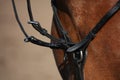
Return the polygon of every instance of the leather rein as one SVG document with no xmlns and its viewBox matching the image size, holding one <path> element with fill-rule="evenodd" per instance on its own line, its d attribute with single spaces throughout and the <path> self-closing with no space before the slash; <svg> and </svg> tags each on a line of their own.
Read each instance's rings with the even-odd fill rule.
<svg viewBox="0 0 120 80">
<path fill-rule="evenodd" d="M 42 41 L 43 40 L 40 40 L 33 36 L 29 36 L 24 29 L 24 28 L 20 20 L 19 19 L 19 18 L 16 7 L 14 0 L 12 0 L 13 7 L 16 19 L 19 25 L 21 30 L 25 36 L 26 38 L 23 40 L 26 42 L 30 42 L 37 45 L 51 48 L 52 49 L 60 49 L 64 50 L 65 57 L 64 57 L 66 61 L 68 57 L 68 54 L 72 54 L 73 55 L 73 59 L 76 65 L 77 65 L 76 74 L 76 78 L 77 76 L 76 80 L 84 80 L 84 75 L 83 70 L 87 54 L 86 50 L 91 41 L 95 38 L 96 34 L 100 31 L 101 28 L 103 28 L 104 24 L 107 23 L 108 20 L 119 11 L 120 7 L 120 0 L 118 0 L 118 2 L 109 10 L 97 24 L 88 34 L 83 40 L 78 43 L 73 43 L 61 23 L 59 17 L 57 13 L 57 7 L 56 0 L 51 0 L 51 4 L 53 11 L 53 18 L 55 25 L 58 30 L 59 34 L 63 37 L 59 38 L 59 39 L 53 36 L 47 32 L 47 30 L 42 27 L 41 26 L 39 22 L 38 21 L 34 21 L 34 19 L 32 13 L 31 7 L 30 0 L 26 0 L 27 2 L 27 7 L 30 21 L 28 23 L 32 25 L 34 29 L 38 31 L 41 35 L 45 36 L 51 40 L 53 41 L 51 43 Z"/>
</svg>

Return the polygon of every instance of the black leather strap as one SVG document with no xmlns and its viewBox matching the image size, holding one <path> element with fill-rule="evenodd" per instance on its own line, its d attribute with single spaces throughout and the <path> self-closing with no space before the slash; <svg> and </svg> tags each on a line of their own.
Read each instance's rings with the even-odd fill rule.
<svg viewBox="0 0 120 80">
<path fill-rule="evenodd" d="M 19 25 L 21 30 L 25 36 L 26 37 L 28 37 L 28 35 L 24 29 L 23 24 L 22 26 L 20 19 L 19 21 L 19 17 L 17 13 L 16 6 L 14 0 L 12 0 L 13 8 L 15 15 L 16 21 L 17 21 Z"/>
<path fill-rule="evenodd" d="M 84 76 L 83 69 L 84 71 L 83 67 L 84 69 L 84 65 L 86 58 L 86 54 L 87 56 L 86 51 L 87 50 L 82 50 L 83 54 L 81 56 L 80 53 L 81 55 L 80 50 L 78 50 L 76 51 L 71 53 L 73 55 L 75 55 L 75 57 L 73 57 L 73 61 L 76 66 L 76 69 L 74 70 L 76 74 L 75 75 L 76 80 L 84 80 Z M 60 21 L 59 17 L 58 16 L 56 5 L 57 4 L 53 1 L 55 0 L 52 1 L 52 6 L 54 14 L 53 16 L 54 20 L 53 18 L 55 25 L 56 23 L 56 27 L 58 30 L 59 34 L 63 35 L 61 37 L 64 41 L 65 39 L 65 43 L 69 43 L 68 42 L 72 44 L 73 44 L 70 38 L 64 28 Z M 64 54 L 67 55 L 67 58 L 69 58 L 68 53 L 69 55 L 68 51 L 67 53 L 65 48 L 64 50 Z M 67 48 L 68 48 L 73 45 L 66 44 Z M 66 57 L 65 59 L 66 62 Z M 81 58 L 82 56 L 82 60 Z M 81 57 L 78 57 L 79 56 Z"/>
<path fill-rule="evenodd" d="M 67 49 L 67 52 L 73 52 L 79 49 L 86 48 L 87 48 L 87 47 L 94 38 L 96 34 L 100 31 L 101 28 L 103 28 L 104 24 L 107 23 L 107 22 L 112 16 L 116 14 L 116 13 L 120 8 L 120 0 L 115 4 L 117 5 L 114 5 L 112 9 L 105 14 L 105 16 L 103 16 L 103 17 L 98 23 L 89 33 L 82 41 Z"/>
<path fill-rule="evenodd" d="M 75 57 L 75 58 L 73 57 L 74 60 L 77 66 L 76 72 L 77 78 L 79 80 L 84 80 L 84 76 L 83 71 L 85 61 L 87 53 L 86 54 L 86 49 L 92 40 L 94 39 L 95 35 L 99 32 L 102 27 L 103 29 L 104 24 L 108 22 L 107 21 L 120 9 L 120 0 L 118 0 L 118 1 L 114 7 L 113 5 L 113 8 L 109 11 L 106 14 L 98 23 L 89 33 L 81 42 L 77 43 L 76 44 L 72 42 L 70 38 L 62 25 L 59 18 L 57 14 L 57 7 L 56 0 L 51 0 L 51 2 L 53 10 L 54 15 L 53 19 L 56 25 L 58 30 L 61 35 L 61 37 L 62 38 L 58 39 L 55 37 L 49 34 L 46 29 L 42 28 L 40 24 L 38 23 L 40 22 L 34 21 L 34 19 L 32 13 L 30 2 L 30 0 L 27 0 L 27 4 L 29 16 L 30 19 L 29 24 L 31 24 L 35 30 L 36 30 L 41 34 L 44 36 L 48 37 L 49 39 L 53 41 L 53 42 L 50 43 L 46 42 L 43 41 L 38 39 L 33 36 L 29 36 L 24 29 L 23 25 L 22 25 L 20 20 L 19 19 L 15 4 L 14 0 L 12 0 L 13 7 L 16 19 L 22 31 L 26 38 L 25 37 L 25 42 L 31 42 L 31 43 L 46 47 L 48 47 L 54 49 L 54 48 L 59 49 L 63 49 L 65 53 L 65 54 L 69 54 L 69 53 L 73 54 L 77 56 L 81 56 L 82 58 L 82 59 L 78 64 L 79 58 L 80 57 Z M 82 55 L 80 55 L 80 50 L 82 53 Z"/>
<path fill-rule="evenodd" d="M 47 34 L 47 30 L 41 27 L 41 26 L 36 20 L 35 22 L 32 14 L 32 12 L 30 2 L 30 0 L 27 0 L 27 4 L 29 16 L 30 19 L 29 24 L 32 24 L 33 28 L 39 32 L 41 34 L 45 36 L 54 41 L 54 43 L 51 43 L 45 42 L 36 38 L 33 36 L 29 36 L 24 29 L 24 28 L 20 20 L 19 19 L 18 12 L 17 14 L 16 6 L 14 0 L 12 0 L 13 7 L 16 19 L 21 29 L 21 30 L 25 36 L 26 37 L 24 41 L 33 43 L 34 44 L 41 45 L 39 46 L 49 47 L 53 49 L 56 48 L 62 49 L 60 48 L 64 49 L 65 48 L 66 49 L 67 48 L 67 44 L 72 45 L 73 45 L 73 44 L 63 41 L 65 40 L 59 39 L 58 39 L 48 33 Z"/>
</svg>

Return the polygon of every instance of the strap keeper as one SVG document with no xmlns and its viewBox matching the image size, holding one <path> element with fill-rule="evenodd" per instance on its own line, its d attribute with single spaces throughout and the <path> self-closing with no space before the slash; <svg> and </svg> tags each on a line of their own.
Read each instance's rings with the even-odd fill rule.
<svg viewBox="0 0 120 80">
<path fill-rule="evenodd" d="M 88 33 L 90 39 L 94 39 L 96 37 L 96 33 L 95 35 L 92 31 L 90 33 L 89 31 L 89 35 Z"/>
</svg>

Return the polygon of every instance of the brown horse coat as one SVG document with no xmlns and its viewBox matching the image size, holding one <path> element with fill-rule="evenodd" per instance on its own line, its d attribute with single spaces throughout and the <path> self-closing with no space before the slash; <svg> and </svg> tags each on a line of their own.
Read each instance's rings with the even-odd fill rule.
<svg viewBox="0 0 120 80">
<path fill-rule="evenodd" d="M 88 49 L 88 54 L 86 62 L 84 71 L 85 73 L 85 80 L 120 80 L 120 36 L 119 38 L 120 32 L 120 11 L 118 11 L 104 26 L 100 32 L 98 33 L 96 37 L 89 46 Z M 78 42 L 85 37 L 88 33 L 106 13 L 110 9 L 115 5 L 118 0 L 55 0 L 57 1 L 58 9 L 58 14 L 62 24 L 64 27 L 66 31 L 67 31 L 73 42 Z M 72 75 L 74 74 L 73 72 L 74 68 L 71 68 L 65 67 L 64 63 L 63 66 L 60 68 L 59 69 L 62 76 L 64 80 L 74 80 Z M 59 66 L 63 63 L 63 60 L 64 54 L 62 50 L 53 50 L 54 52 L 55 59 L 58 67 Z M 59 34 L 58 34 L 54 24 L 54 21 L 53 23 L 52 30 L 52 34 L 57 37 L 59 37 Z"/>
</svg>

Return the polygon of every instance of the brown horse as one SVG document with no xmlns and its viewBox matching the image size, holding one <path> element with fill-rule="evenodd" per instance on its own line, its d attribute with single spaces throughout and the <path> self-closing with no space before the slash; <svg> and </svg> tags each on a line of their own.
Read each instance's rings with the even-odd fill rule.
<svg viewBox="0 0 120 80">
<path fill-rule="evenodd" d="M 32 14 L 30 3 L 30 0 L 27 0 L 28 8 L 28 12 L 30 17 L 30 21 L 29 23 L 38 31 L 43 35 L 44 35 L 54 41 L 54 40 L 59 42 L 57 43 L 49 43 L 36 39 L 38 38 L 33 37 L 29 37 L 27 33 L 25 32 L 23 27 L 18 17 L 15 5 L 14 0 L 12 0 L 14 10 L 16 18 L 17 21 L 20 26 L 21 29 L 26 37 L 25 41 L 30 42 L 31 42 L 38 45 L 52 48 L 53 50 L 57 66 L 61 75 L 63 79 L 64 80 L 83 80 L 82 77 L 83 79 L 82 73 L 83 67 L 80 63 L 84 62 L 84 59 L 80 60 L 79 64 L 81 65 L 76 65 L 75 59 L 80 57 L 76 56 L 79 52 L 79 50 L 75 50 L 75 52 L 72 52 L 76 55 L 71 54 L 69 51 L 72 47 L 77 45 L 78 44 L 73 44 L 81 41 L 82 40 L 83 42 L 83 39 L 99 21 L 103 23 L 105 22 L 107 23 L 101 26 L 105 26 L 99 32 L 96 37 L 93 41 L 89 46 L 87 50 L 88 51 L 88 55 L 86 61 L 85 68 L 84 68 L 85 80 L 120 80 L 120 53 L 120 49 L 119 51 L 120 45 L 120 36 L 119 38 L 120 32 L 119 33 L 120 28 L 119 27 L 120 25 L 119 21 L 120 17 L 120 11 L 118 11 L 120 9 L 120 0 L 109 0 L 105 1 L 101 0 L 90 0 L 92 1 L 86 0 L 59 0 L 52 0 L 50 1 L 54 1 L 52 7 L 53 5 L 57 6 L 57 13 L 54 7 L 53 8 L 54 15 L 52 29 L 52 35 L 56 36 L 54 37 L 52 36 L 46 32 L 46 30 L 42 28 L 38 22 L 34 21 Z M 67 39 L 62 38 L 65 39 L 62 41 L 61 35 L 59 29 L 57 28 L 56 21 L 61 22 L 64 27 L 63 27 L 68 34 L 71 40 L 68 39 L 68 37 L 64 37 Z M 108 16 L 114 13 L 110 12 L 114 12 L 115 11 L 116 13 L 116 9 L 118 12 L 114 15 L 113 14 L 112 18 L 108 18 Z M 110 10 L 109 15 L 107 13 L 107 17 L 106 17 L 104 16 L 108 11 Z M 93 31 L 91 36 L 91 34 L 87 37 L 91 38 L 93 36 Z M 114 11 L 112 7 L 115 5 L 118 5 L 114 7 Z M 61 38 L 59 39 L 61 40 L 56 39 L 55 37 Z M 101 20 L 102 17 L 104 17 L 104 20 Z M 95 28 L 95 32 L 94 34 L 95 34 L 97 30 Z M 55 14 L 58 14 L 58 16 L 55 16 Z M 67 41 L 65 43 L 65 40 L 69 40 Z M 85 53 L 82 49 L 81 51 Z M 106 19 L 110 19 L 111 20 L 106 20 Z M 57 48 L 58 49 L 53 49 L 53 48 Z M 73 43 L 69 43 L 72 41 Z M 59 19 L 57 17 L 61 20 L 56 20 Z M 63 53 L 66 52 L 67 54 Z M 81 56 L 82 56 L 83 55 L 78 55 Z M 98 25 L 99 26 L 102 24 Z"/>
<path fill-rule="evenodd" d="M 85 76 L 85 80 L 120 80 L 120 36 L 119 38 L 120 32 L 120 11 L 118 11 L 104 26 L 101 31 L 97 34 L 97 36 L 89 46 L 87 50 L 88 52 L 87 60 L 86 61 L 84 71 Z M 80 40 L 84 38 L 88 33 L 106 13 L 110 9 L 115 5 L 118 0 L 56 0 L 56 1 L 58 12 L 59 17 L 61 22 L 64 27 L 64 28 L 68 33 L 73 42 L 80 42 Z M 64 53 L 62 50 L 54 49 L 53 51 L 57 66 L 63 79 L 64 80 L 75 80 L 75 65 L 71 64 L 70 62 L 64 63 Z M 53 20 L 52 32 L 52 36 L 53 35 L 57 37 L 60 37 Z"/>
</svg>

